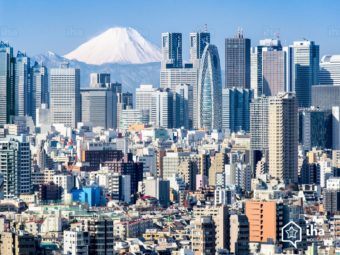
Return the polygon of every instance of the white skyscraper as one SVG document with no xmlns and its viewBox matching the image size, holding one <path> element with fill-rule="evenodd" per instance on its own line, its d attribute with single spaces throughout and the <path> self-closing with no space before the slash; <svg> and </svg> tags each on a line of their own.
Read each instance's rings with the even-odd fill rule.
<svg viewBox="0 0 340 255">
<path fill-rule="evenodd" d="M 150 121 L 155 127 L 172 128 L 174 127 L 174 105 L 173 107 L 174 97 L 172 91 L 169 89 L 158 89 L 157 91 L 153 92 L 151 100 L 152 102 L 152 106 L 150 116 Z"/>
<path fill-rule="evenodd" d="M 149 112 L 151 112 L 152 104 L 151 97 L 152 95 L 157 89 L 152 86 L 153 85 L 147 85 L 143 84 L 138 88 L 136 90 L 136 109 L 141 110 L 149 110 Z"/>
<path fill-rule="evenodd" d="M 340 86 L 340 55 L 326 55 L 321 59 L 319 77 L 319 83 L 323 85 L 331 85 Z"/>
<path fill-rule="evenodd" d="M 75 127 L 81 118 L 80 83 L 80 70 L 73 68 L 69 68 L 68 64 L 64 64 L 59 68 L 52 68 L 50 71 L 50 96 L 51 122 L 64 124 L 68 126 Z"/>
</svg>

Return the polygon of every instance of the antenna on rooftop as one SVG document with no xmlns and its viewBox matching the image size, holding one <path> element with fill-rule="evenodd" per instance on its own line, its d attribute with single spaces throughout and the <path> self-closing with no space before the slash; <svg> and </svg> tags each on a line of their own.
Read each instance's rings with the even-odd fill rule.
<svg viewBox="0 0 340 255">
<path fill-rule="evenodd" d="M 239 38 L 243 38 L 243 29 L 240 27 L 238 27 L 236 37 Z"/>
<path fill-rule="evenodd" d="M 204 32 L 208 32 L 207 24 L 204 24 Z"/>
</svg>

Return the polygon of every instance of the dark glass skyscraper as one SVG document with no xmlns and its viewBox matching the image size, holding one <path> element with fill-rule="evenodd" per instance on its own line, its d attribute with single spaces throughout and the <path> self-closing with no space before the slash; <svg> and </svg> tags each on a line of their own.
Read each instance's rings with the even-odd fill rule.
<svg viewBox="0 0 340 255">
<path fill-rule="evenodd" d="M 8 44 L 0 41 L 0 124 L 4 124 L 8 123 L 11 115 L 14 115 L 14 67 L 13 48 Z"/>
<path fill-rule="evenodd" d="M 168 33 L 162 33 L 162 68 L 181 68 L 183 64 L 182 61 L 182 34 L 180 33 L 172 33 L 166 32 Z"/>
<path fill-rule="evenodd" d="M 242 31 L 238 31 L 237 35 L 233 38 L 229 38 L 225 39 L 225 88 L 230 88 L 234 87 L 241 88 L 245 88 L 250 89 L 250 60 L 251 44 L 251 40 L 243 37 Z"/>
</svg>

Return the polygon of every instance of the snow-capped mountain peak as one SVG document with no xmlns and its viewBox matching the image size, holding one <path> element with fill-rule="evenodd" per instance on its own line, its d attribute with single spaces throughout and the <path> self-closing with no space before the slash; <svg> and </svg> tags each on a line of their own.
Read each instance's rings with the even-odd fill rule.
<svg viewBox="0 0 340 255">
<path fill-rule="evenodd" d="M 107 30 L 103 33 L 93 38 L 81 45 L 77 48 L 64 56 L 67 59 L 80 61 L 89 64 L 99 65 L 107 63 L 137 64 L 140 64 L 154 62 L 160 62 L 161 56 L 159 48 L 148 41 L 137 31 L 129 26 L 128 28 L 122 27 L 115 27 Z"/>
</svg>

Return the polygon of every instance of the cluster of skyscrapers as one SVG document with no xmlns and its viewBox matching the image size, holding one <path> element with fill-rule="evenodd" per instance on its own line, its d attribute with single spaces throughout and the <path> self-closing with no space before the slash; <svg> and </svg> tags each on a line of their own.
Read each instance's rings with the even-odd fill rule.
<svg viewBox="0 0 340 255">
<path fill-rule="evenodd" d="M 225 38 L 224 73 L 221 66 L 222 58 L 208 31 L 189 33 L 190 58 L 187 62 L 183 59 L 182 34 L 169 32 L 161 34 L 161 53 L 160 84 L 141 84 L 134 93 L 125 92 L 121 83 L 111 81 L 110 73 L 91 73 L 89 86 L 81 87 L 80 70 L 65 63 L 58 67 L 47 68 L 41 63 L 31 64 L 30 58 L 20 51 L 14 56 L 12 46 L 0 41 L 0 212 L 5 212 L 0 218 L 0 254 L 123 254 L 127 253 L 154 254 L 236 254 L 279 254 L 301 252 L 312 254 L 335 254 L 336 242 L 340 236 L 340 56 L 324 56 L 320 61 L 319 46 L 308 40 L 297 41 L 288 46 L 283 46 L 278 38 L 261 40 L 258 45 L 251 47 L 251 42 L 240 29 L 233 38 Z M 283 239 L 285 224 L 301 224 L 302 238 L 295 246 Z M 311 226 L 327 231 L 326 235 L 312 237 L 308 232 Z"/>
</svg>

